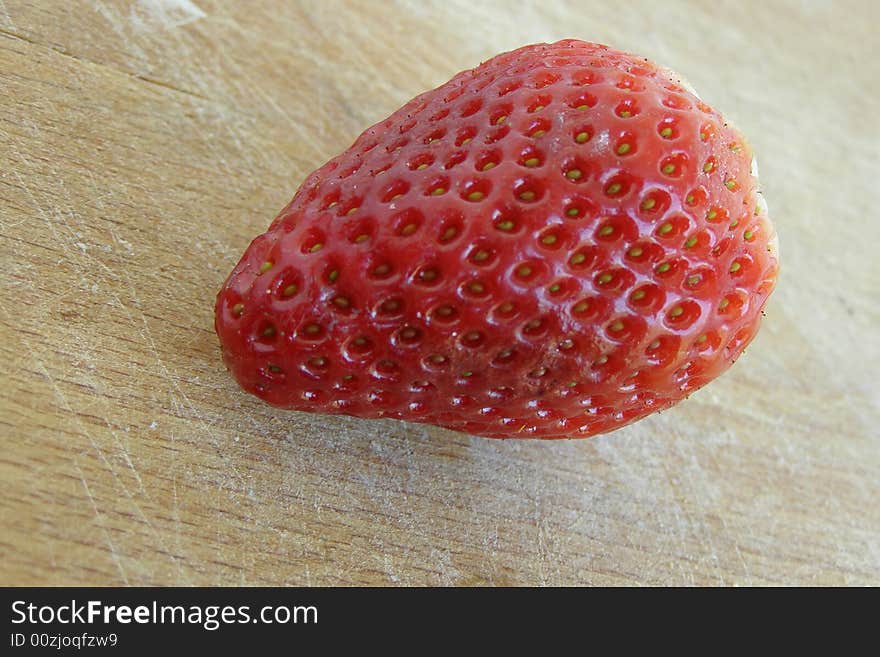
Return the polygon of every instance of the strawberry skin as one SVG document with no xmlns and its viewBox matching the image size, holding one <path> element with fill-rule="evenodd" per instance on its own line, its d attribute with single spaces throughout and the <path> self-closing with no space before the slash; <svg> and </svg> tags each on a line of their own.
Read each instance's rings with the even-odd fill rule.
<svg viewBox="0 0 880 657">
<path fill-rule="evenodd" d="M 754 336 L 778 271 L 774 231 L 758 190 L 750 148 L 741 135 L 669 73 L 642 58 L 595 44 L 571 40 L 529 46 L 498 56 L 409 102 L 386 120 L 366 130 L 349 149 L 313 173 L 264 234 L 254 240 L 217 295 L 215 324 L 226 364 L 244 389 L 275 406 L 303 411 L 419 421 L 488 437 L 585 437 L 617 428 L 675 403 L 728 369 Z"/>
</svg>

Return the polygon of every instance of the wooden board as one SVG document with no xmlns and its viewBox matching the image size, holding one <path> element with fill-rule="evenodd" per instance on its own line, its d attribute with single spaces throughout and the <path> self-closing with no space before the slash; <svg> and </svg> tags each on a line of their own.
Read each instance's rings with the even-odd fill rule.
<svg viewBox="0 0 880 657">
<path fill-rule="evenodd" d="M 227 2 L 176 0 L 49 2 L 0 1 L 0 430 L 2 437 L 0 516 L 0 584 L 614 584 L 880 584 L 880 415 L 875 381 L 880 363 L 877 193 L 880 101 L 880 64 L 874 54 L 879 13 L 876 2 L 363 2 Z M 263 230 L 307 174 L 409 98 L 503 50 L 573 35 L 641 53 L 680 71 L 751 138 L 759 158 L 766 197 L 781 237 L 782 275 L 759 337 L 730 373 L 674 409 L 607 436 L 583 442 L 492 441 L 412 424 L 276 412 L 239 391 L 221 363 L 211 320 L 215 292 L 251 238 Z"/>
</svg>

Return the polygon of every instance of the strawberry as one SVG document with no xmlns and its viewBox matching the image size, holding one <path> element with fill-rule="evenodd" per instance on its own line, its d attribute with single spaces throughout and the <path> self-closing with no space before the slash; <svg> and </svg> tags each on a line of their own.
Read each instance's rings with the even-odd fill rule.
<svg viewBox="0 0 880 657">
<path fill-rule="evenodd" d="M 265 233 L 253 241 L 217 296 L 216 323 L 225 361 L 243 388 L 275 406 L 304 411 L 406 419 L 491 437 L 583 437 L 614 429 L 675 403 L 728 369 L 754 336 L 777 274 L 775 235 L 756 185 L 750 149 L 741 134 L 668 72 L 642 58 L 595 44 L 569 40 L 524 47 L 497 57 L 416 98 L 360 136 L 351 148 L 312 173 Z"/>
</svg>

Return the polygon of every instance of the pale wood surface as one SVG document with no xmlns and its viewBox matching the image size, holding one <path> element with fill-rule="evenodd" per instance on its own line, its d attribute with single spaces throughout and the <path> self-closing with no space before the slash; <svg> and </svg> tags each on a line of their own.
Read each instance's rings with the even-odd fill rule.
<svg viewBox="0 0 880 657">
<path fill-rule="evenodd" d="M 880 2 L 404 2 L 0 1 L 0 433 L 0 584 L 880 584 L 880 434 L 878 430 L 878 186 L 880 63 L 875 55 Z M 757 340 L 729 374 L 669 412 L 595 440 L 548 443 L 486 440 L 415 425 L 276 412 L 240 392 L 222 366 L 211 320 L 215 292 L 251 238 L 263 230 L 308 173 L 406 100 L 504 49 L 570 36 L 599 41 L 642 53 L 681 72 L 750 137 L 760 161 L 763 186 L 781 237 L 782 277 Z"/>
</svg>

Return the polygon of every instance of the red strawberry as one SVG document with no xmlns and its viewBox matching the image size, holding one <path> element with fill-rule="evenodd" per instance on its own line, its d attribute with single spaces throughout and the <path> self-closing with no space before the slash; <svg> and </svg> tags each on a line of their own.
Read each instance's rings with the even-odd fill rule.
<svg viewBox="0 0 880 657">
<path fill-rule="evenodd" d="M 774 233 L 750 170 L 753 156 L 742 136 L 666 71 L 644 59 L 590 43 L 571 40 L 525 47 L 499 56 L 412 100 L 389 118 L 364 132 L 351 148 L 313 173 L 264 234 L 253 241 L 218 295 L 215 320 L 226 363 L 243 387 L 271 404 L 289 409 L 419 421 L 491 437 L 581 437 L 611 430 L 673 404 L 728 369 L 754 336 L 777 274 Z"/>
</svg>

